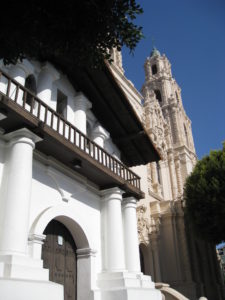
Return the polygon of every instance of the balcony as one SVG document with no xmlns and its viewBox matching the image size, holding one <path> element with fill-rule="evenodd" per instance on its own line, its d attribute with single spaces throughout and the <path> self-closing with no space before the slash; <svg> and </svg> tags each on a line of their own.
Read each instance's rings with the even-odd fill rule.
<svg viewBox="0 0 225 300">
<path fill-rule="evenodd" d="M 35 133 L 41 136 L 43 140 L 36 145 L 36 149 L 45 155 L 53 157 L 87 178 L 96 184 L 102 189 L 115 186 L 119 186 L 125 191 L 127 195 L 131 195 L 139 199 L 144 197 L 144 193 L 140 190 L 140 177 L 133 172 L 121 162 L 109 154 L 102 148 L 92 141 L 85 135 L 51 108 L 24 87 L 0 70 L 0 112 L 7 116 L 0 121 L 0 126 L 6 133 L 24 127 L 28 128 Z"/>
</svg>

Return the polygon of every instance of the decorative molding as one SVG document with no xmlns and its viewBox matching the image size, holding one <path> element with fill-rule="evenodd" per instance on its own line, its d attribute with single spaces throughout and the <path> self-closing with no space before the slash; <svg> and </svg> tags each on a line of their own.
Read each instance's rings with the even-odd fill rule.
<svg viewBox="0 0 225 300">
<path fill-rule="evenodd" d="M 30 244 L 32 243 L 41 244 L 41 246 L 44 242 L 46 238 L 46 235 L 41 234 L 37 234 L 31 233 L 33 234 L 29 234 L 28 239 L 28 243 L 30 243 Z"/>
<path fill-rule="evenodd" d="M 145 216 L 147 209 L 146 205 L 139 205 L 136 210 L 137 210 L 137 216 L 138 230 L 139 242 L 145 244 L 146 246 L 149 242 L 150 224 L 148 217 Z"/>
<path fill-rule="evenodd" d="M 76 252 L 78 260 L 80 258 L 82 258 L 95 257 L 97 252 L 98 251 L 90 248 L 83 248 L 81 249 L 77 249 Z"/>
</svg>

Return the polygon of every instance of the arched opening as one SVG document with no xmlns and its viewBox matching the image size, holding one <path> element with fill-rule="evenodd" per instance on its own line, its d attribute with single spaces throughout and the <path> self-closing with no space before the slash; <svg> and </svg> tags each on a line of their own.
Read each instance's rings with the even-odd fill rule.
<svg viewBox="0 0 225 300">
<path fill-rule="evenodd" d="M 153 64 L 151 68 L 152 70 L 152 75 L 158 74 L 157 73 L 157 67 L 155 63 L 154 66 Z"/>
<path fill-rule="evenodd" d="M 154 90 L 156 98 L 159 102 L 162 102 L 162 99 L 161 94 L 159 90 Z"/>
<path fill-rule="evenodd" d="M 151 275 L 150 267 L 150 263 L 149 256 L 148 248 L 145 244 L 141 243 L 139 246 L 140 259 L 141 271 L 143 274 L 147 275 Z"/>
<path fill-rule="evenodd" d="M 69 230 L 60 222 L 56 220 L 52 220 L 47 226 L 43 234 L 47 236 L 42 247 L 42 257 L 44 269 L 45 268 L 49 269 L 49 280 L 64 285 L 64 300 L 76 300 L 77 290 L 77 261 L 76 252 L 77 248 L 73 238 Z"/>
<path fill-rule="evenodd" d="M 44 237 L 44 232 L 48 225 L 52 220 L 56 220 L 65 226 L 69 231 L 72 237 L 75 242 L 77 249 L 76 253 L 77 263 L 77 299 L 88 299 L 91 292 L 91 286 L 94 269 L 93 265 L 95 260 L 96 251 L 92 239 L 91 239 L 87 225 L 79 210 L 74 210 L 67 206 L 66 207 L 63 202 L 62 204 L 49 208 L 43 211 L 34 221 L 29 231 L 29 236 L 34 238 L 29 245 L 29 251 L 32 257 L 37 259 L 41 259 L 42 251 L 42 245 L 38 242 L 36 242 L 36 237 Z"/>
<path fill-rule="evenodd" d="M 25 88 L 27 88 L 32 94 L 36 95 L 37 90 L 36 89 L 36 81 L 34 75 L 33 76 L 32 74 L 28 76 L 25 81 Z M 31 94 L 27 94 L 26 99 L 26 103 L 30 105 L 32 104 L 32 100 L 33 96 Z"/>
</svg>

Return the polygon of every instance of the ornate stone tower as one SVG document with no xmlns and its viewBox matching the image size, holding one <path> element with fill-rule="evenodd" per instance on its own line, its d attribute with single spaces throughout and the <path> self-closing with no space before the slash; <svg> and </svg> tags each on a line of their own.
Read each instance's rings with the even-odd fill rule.
<svg viewBox="0 0 225 300">
<path fill-rule="evenodd" d="M 195 238 L 185 222 L 183 210 L 183 187 L 187 176 L 192 170 L 196 162 L 196 157 L 191 128 L 191 123 L 184 110 L 181 97 L 181 90 L 176 81 L 172 76 L 171 65 L 167 57 L 154 48 L 145 63 L 145 81 L 140 94 L 130 80 L 126 78 L 122 64 L 121 53 L 114 49 L 111 53 L 114 61 L 111 66 L 111 70 L 143 124 L 155 146 L 159 150 L 162 159 L 158 163 L 154 162 L 149 164 L 135 167 L 134 171 L 140 175 L 142 189 L 145 193 L 145 198 L 139 201 L 137 212 L 141 264 L 143 273 L 151 276 L 156 283 L 156 287 L 160 289 L 166 298 L 170 296 L 174 299 L 184 299 L 178 291 L 190 299 L 195 300 L 204 295 L 209 299 L 224 299 L 222 286 L 216 258 L 216 253 L 213 246 Z"/>
<path fill-rule="evenodd" d="M 187 116 L 183 107 L 180 88 L 172 76 L 171 65 L 167 57 L 154 48 L 145 63 L 145 80 L 142 90 L 144 101 L 145 126 L 156 147 L 160 151 L 162 160 L 147 165 L 147 176 L 148 192 L 145 199 L 141 201 L 137 211 L 140 243 L 140 250 L 142 261 L 142 269 L 146 274 L 150 274 L 156 282 L 169 283 L 171 287 L 177 290 L 190 299 L 196 299 L 201 296 L 206 296 L 210 299 L 223 299 L 214 247 L 202 241 L 196 240 L 184 220 L 183 205 L 183 189 L 186 177 L 190 174 L 196 162 L 196 157 L 190 120 Z"/>
<path fill-rule="evenodd" d="M 150 56 L 146 59 L 145 66 L 145 82 L 142 89 L 145 98 L 146 118 L 146 122 L 149 118 L 153 119 L 158 118 L 161 112 L 163 118 L 159 117 L 165 122 L 164 129 L 164 135 L 166 139 L 163 142 L 162 147 L 164 161 L 168 161 L 170 171 L 172 188 L 172 199 L 174 199 L 181 195 L 183 190 L 183 184 L 187 176 L 192 170 L 196 162 L 196 157 L 193 139 L 190 119 L 187 116 L 183 107 L 181 95 L 181 90 L 174 78 L 172 77 L 171 64 L 165 55 L 161 55 L 155 47 Z M 158 114 L 154 113 L 153 116 L 149 116 L 148 106 L 152 107 L 149 102 L 155 102 L 154 106 L 158 106 Z M 154 124 L 147 125 L 150 132 L 156 130 Z M 166 199 L 170 199 L 169 195 L 167 195 Z"/>
</svg>

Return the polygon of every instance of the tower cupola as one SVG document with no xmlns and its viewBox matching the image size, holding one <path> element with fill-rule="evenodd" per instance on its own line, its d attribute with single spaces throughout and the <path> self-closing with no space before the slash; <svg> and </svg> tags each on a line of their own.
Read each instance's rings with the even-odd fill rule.
<svg viewBox="0 0 225 300">
<path fill-rule="evenodd" d="M 150 57 L 156 56 L 160 56 L 161 55 L 158 49 L 154 46 L 150 54 Z"/>
</svg>

